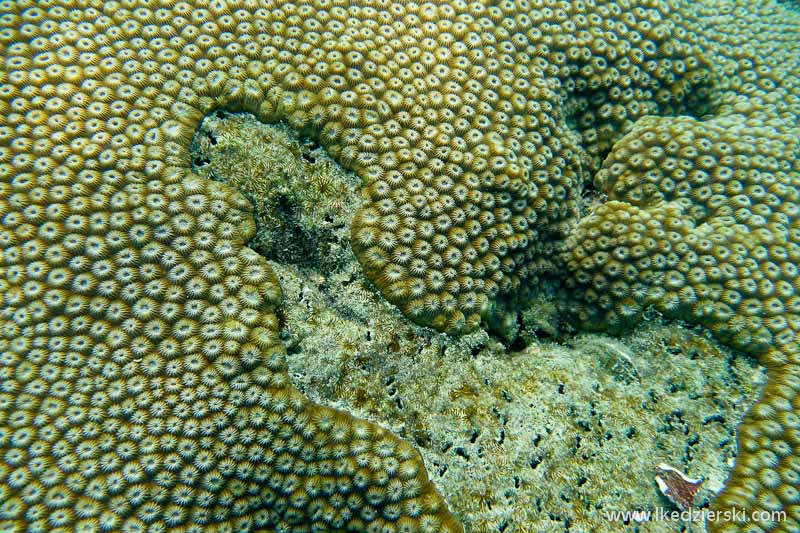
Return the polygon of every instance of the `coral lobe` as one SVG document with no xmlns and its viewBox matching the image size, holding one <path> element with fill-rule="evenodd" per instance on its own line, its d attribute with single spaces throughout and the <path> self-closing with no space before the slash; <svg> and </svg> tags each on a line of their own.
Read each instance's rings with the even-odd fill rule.
<svg viewBox="0 0 800 533">
<path fill-rule="evenodd" d="M 256 229 L 248 200 L 228 186 L 201 179 L 190 171 L 188 144 L 202 117 L 216 108 L 250 111 L 263 121 L 283 121 L 318 140 L 337 160 L 361 176 L 364 202 L 352 222 L 352 245 L 368 278 L 413 321 L 451 333 L 470 331 L 502 314 L 504 300 L 545 276 L 567 275 L 577 317 L 614 329 L 634 323 L 648 307 L 706 325 L 724 342 L 757 355 L 770 369 L 771 383 L 740 432 L 741 455 L 729 488 L 716 505 L 787 511 L 785 522 L 761 524 L 765 530 L 798 530 L 798 296 L 798 56 L 790 22 L 762 23 L 774 14 L 733 1 L 710 7 L 675 0 L 446 2 L 217 0 L 212 2 L 7 0 L 0 2 L 0 469 L 0 525 L 11 531 L 226 531 L 340 529 L 395 531 L 459 531 L 461 527 L 429 480 L 418 453 L 384 429 L 309 402 L 288 381 L 275 313 L 281 287 L 264 259 L 243 245 Z M 580 200 L 594 172 L 596 188 L 610 199 L 579 221 Z"/>
</svg>

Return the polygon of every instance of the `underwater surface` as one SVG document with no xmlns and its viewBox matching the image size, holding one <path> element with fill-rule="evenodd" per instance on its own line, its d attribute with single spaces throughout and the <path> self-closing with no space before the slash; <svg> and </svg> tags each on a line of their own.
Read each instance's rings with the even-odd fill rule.
<svg viewBox="0 0 800 533">
<path fill-rule="evenodd" d="M 794 1 L 582 0 L 435 1 L 347 0 L 116 1 L 0 0 L 0 532 L 262 532 L 341 531 L 410 532 L 800 532 L 800 40 L 800 6 Z"/>
<path fill-rule="evenodd" d="M 348 222 L 359 202 L 353 174 L 342 171 L 321 148 L 285 126 L 260 124 L 251 114 L 213 114 L 203 121 L 192 144 L 197 173 L 231 183 L 253 199 L 260 228 L 250 245 L 270 260 L 283 289 L 282 336 L 287 347 L 291 381 L 314 400 L 380 423 L 418 446 L 433 478 L 453 510 L 471 531 L 624 531 L 682 531 L 680 519 L 627 526 L 610 512 L 675 509 L 656 487 L 654 467 L 665 461 L 706 480 L 696 501 L 704 507 L 727 479 L 736 453 L 735 430 L 764 387 L 764 370 L 751 359 L 721 346 L 703 331 L 649 316 L 640 330 L 619 338 L 590 333 L 559 333 L 557 309 L 546 295 L 531 299 L 522 310 L 512 344 L 482 330 L 451 338 L 411 323 L 370 289 L 349 246 Z M 268 179 L 246 182 L 242 167 Z"/>
</svg>

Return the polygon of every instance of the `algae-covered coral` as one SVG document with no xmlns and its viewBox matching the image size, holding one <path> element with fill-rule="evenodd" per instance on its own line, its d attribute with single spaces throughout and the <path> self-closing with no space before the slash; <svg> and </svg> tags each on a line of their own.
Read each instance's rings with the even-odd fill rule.
<svg viewBox="0 0 800 533">
<path fill-rule="evenodd" d="M 612 513 L 635 510 L 653 513 L 665 505 L 653 486 L 653 465 L 666 460 L 707 479 L 698 503 L 703 505 L 721 488 L 730 471 L 730 458 L 736 453 L 734 430 L 761 391 L 763 373 L 744 357 L 727 351 L 697 332 L 651 322 L 648 327 L 619 341 L 599 335 L 564 337 L 569 346 L 534 340 L 537 333 L 555 332 L 540 304 L 530 309 L 538 315 L 520 333 L 530 346 L 514 354 L 482 331 L 451 339 L 409 323 L 370 288 L 347 245 L 347 232 L 326 232 L 329 201 L 322 197 L 309 207 L 301 196 L 287 200 L 281 211 L 298 214 L 288 232 L 303 242 L 313 240 L 319 250 L 338 250 L 333 261 L 310 262 L 300 255 L 288 257 L 282 251 L 264 250 L 283 288 L 280 335 L 287 347 L 289 372 L 293 382 L 311 398 L 383 424 L 418 446 L 444 496 L 468 531 L 549 532 L 553 530 L 615 532 L 627 526 Z M 227 171 L 247 176 L 262 165 L 250 153 L 282 154 L 274 174 L 258 177 L 256 188 L 279 182 L 308 157 L 305 153 L 285 154 L 281 147 L 299 143 L 280 126 L 258 124 L 254 118 L 241 115 L 205 122 L 197 135 L 204 138 L 209 130 L 229 132 L 232 137 L 194 152 L 200 172 L 214 172 L 217 180 L 228 181 Z M 680 520 L 643 522 L 630 526 L 631 531 L 678 532 L 684 527 Z M 320 179 L 343 179 L 324 154 L 312 150 L 318 168 L 306 170 Z M 357 204 L 353 190 L 345 203 Z M 335 190 L 329 200 L 341 199 Z"/>
<path fill-rule="evenodd" d="M 577 220 L 584 186 L 608 151 L 637 177 L 636 132 L 672 120 L 640 119 L 649 114 L 693 113 L 700 118 L 690 132 L 739 125 L 754 133 L 731 157 L 748 175 L 735 180 L 758 200 L 729 231 L 742 242 L 721 254 L 747 255 L 735 276 L 712 264 L 704 275 L 739 283 L 746 295 L 750 278 L 769 294 L 736 308 L 730 319 L 746 316 L 744 328 L 760 344 L 770 368 L 771 384 L 742 431 L 743 454 L 724 504 L 788 511 L 787 521 L 761 524 L 762 529 L 797 529 L 797 447 L 796 314 L 772 293 L 798 277 L 782 270 L 798 239 L 775 203 L 790 206 L 796 190 L 797 39 L 790 37 L 797 15 L 773 2 L 754 10 L 747 2 L 609 1 L 391 2 L 387 0 L 285 2 L 256 0 L 198 2 L 5 0 L 0 3 L 0 187 L 2 283 L 2 509 L 4 526 L 25 530 L 116 527 L 186 530 L 190 521 L 220 529 L 336 527 L 436 530 L 458 528 L 412 449 L 379 428 L 311 404 L 288 384 L 274 311 L 280 290 L 265 261 L 242 246 L 255 227 L 246 200 L 227 186 L 197 179 L 189 170 L 188 142 L 203 115 L 219 107 L 251 111 L 264 121 L 281 119 L 314 138 L 361 177 L 365 204 L 354 219 L 351 240 L 368 277 L 413 320 L 452 332 L 468 330 L 495 313 L 493 302 L 545 274 L 559 274 L 560 252 L 580 253 L 563 239 Z M 727 222 L 726 214 L 695 212 L 736 201 L 739 193 L 689 186 L 692 203 L 666 197 L 666 206 L 641 204 L 629 194 L 582 222 L 584 247 L 619 250 L 603 224 L 591 232 L 596 217 L 632 211 L 659 223 L 677 208 L 687 210 L 686 233 Z M 691 309 L 727 341 L 736 342 L 715 301 L 713 284 L 701 283 L 713 304 Z M 596 259 L 573 272 L 576 287 L 604 290 Z M 679 136 L 679 165 L 702 160 Z M 670 180 L 655 176 L 654 191 L 670 194 Z M 763 270 L 769 284 L 747 273 Z M 598 174 L 599 189 L 612 181 Z M 644 303 L 663 301 L 648 292 Z"/>
<path fill-rule="evenodd" d="M 266 128 L 246 113 L 229 114 L 218 112 L 203 120 L 193 143 L 193 162 L 195 170 L 201 176 L 225 182 L 244 194 L 253 204 L 257 232 L 247 244 L 262 255 L 276 261 L 315 266 L 332 271 L 345 262 L 345 251 L 349 252 L 349 223 L 359 205 L 358 179 L 354 174 L 344 171 L 317 145 L 306 139 L 299 139 L 294 131 L 282 124 Z"/>
<path fill-rule="evenodd" d="M 648 117 L 638 122 L 625 137 L 615 144 L 596 176 L 597 187 L 610 198 L 579 223 L 568 258 L 574 297 L 586 303 L 578 312 L 584 321 L 617 329 L 635 321 L 651 305 L 668 316 L 687 319 L 707 326 L 720 341 L 754 355 L 769 368 L 770 381 L 759 404 L 749 414 L 739 434 L 740 452 L 735 470 L 724 494 L 715 503 L 716 510 L 743 509 L 768 517 L 784 511 L 784 518 L 759 520 L 759 530 L 796 531 L 800 528 L 800 420 L 797 413 L 800 388 L 800 275 L 800 217 L 800 50 L 797 33 L 800 17 L 775 5 L 749 6 L 734 1 L 697 7 L 691 20 L 693 28 L 714 28 L 703 49 L 719 66 L 718 107 L 714 114 L 700 120 L 689 117 Z M 727 525 L 715 523 L 720 531 L 754 530 L 748 520 L 738 519 Z"/>
</svg>

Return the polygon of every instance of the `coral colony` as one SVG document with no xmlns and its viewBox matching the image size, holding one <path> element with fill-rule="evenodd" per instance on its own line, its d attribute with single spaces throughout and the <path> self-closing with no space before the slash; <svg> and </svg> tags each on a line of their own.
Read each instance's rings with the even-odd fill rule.
<svg viewBox="0 0 800 533">
<path fill-rule="evenodd" d="M 261 123 L 250 113 L 216 113 L 204 119 L 193 141 L 192 160 L 197 173 L 234 186 L 253 201 L 258 230 L 248 245 L 267 258 L 282 286 L 280 333 L 289 353 L 287 361 L 292 382 L 312 399 L 376 421 L 415 442 L 451 510 L 471 532 L 518 531 L 589 530 L 601 533 L 619 531 L 621 520 L 602 516 L 612 510 L 663 509 L 664 503 L 651 479 L 653 464 L 669 460 L 681 465 L 690 449 L 687 465 L 708 475 L 706 498 L 721 488 L 731 469 L 728 459 L 736 453 L 734 433 L 748 407 L 756 401 L 764 378 L 749 358 L 716 343 L 703 331 L 656 319 L 619 338 L 592 332 L 565 337 L 566 343 L 537 339 L 544 327 L 557 334 L 557 310 L 549 296 L 530 303 L 523 311 L 518 336 L 529 343 L 524 350 L 510 352 L 482 329 L 462 336 L 444 336 L 407 320 L 370 288 L 349 245 L 348 224 L 359 204 L 358 177 L 342 170 L 318 144 L 309 142 L 286 125 Z M 660 520 L 677 527 L 679 517 Z"/>
<path fill-rule="evenodd" d="M 800 383 L 800 284 L 799 39 L 793 6 L 733 0 L 719 4 L 677 0 L 437 2 L 232 0 L 197 1 L 2 0 L 0 12 L 0 529 L 8 531 L 280 531 L 337 530 L 453 532 L 464 529 L 430 479 L 415 447 L 379 426 L 311 402 L 289 382 L 276 312 L 281 303 L 280 284 L 265 259 L 244 245 L 255 233 L 252 205 L 232 187 L 200 178 L 190 170 L 189 143 L 203 116 L 218 108 L 250 111 L 264 122 L 282 121 L 319 141 L 337 161 L 360 176 L 364 201 L 351 224 L 351 244 L 366 276 L 409 319 L 453 336 L 504 320 L 518 296 L 554 277 L 566 283 L 561 307 L 582 326 L 619 330 L 636 322 L 647 309 L 703 325 L 722 342 L 753 355 L 768 368 L 769 384 L 741 427 L 736 468 L 714 506 L 787 511 L 786 521 L 709 524 L 714 531 L 797 531 L 800 526 L 800 421 L 797 406 Z M 597 204 L 582 205 L 595 192 Z"/>
</svg>

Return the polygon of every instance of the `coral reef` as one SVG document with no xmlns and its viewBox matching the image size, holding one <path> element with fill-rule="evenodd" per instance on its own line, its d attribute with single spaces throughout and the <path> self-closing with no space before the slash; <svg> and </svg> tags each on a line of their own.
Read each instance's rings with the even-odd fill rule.
<svg viewBox="0 0 800 533">
<path fill-rule="evenodd" d="M 562 338 L 568 346 L 535 340 L 535 334 L 558 333 L 548 321 L 554 304 L 545 300 L 531 306 L 519 333 L 529 347 L 513 353 L 482 331 L 451 339 L 412 324 L 371 289 L 348 245 L 348 231 L 324 232 L 329 211 L 325 197 L 308 206 L 300 196 L 280 208 L 296 215 L 297 225 L 285 228 L 292 235 L 314 236 L 317 250 L 348 250 L 334 260 L 313 264 L 301 256 L 288 258 L 279 251 L 265 252 L 283 288 L 280 335 L 287 348 L 289 372 L 293 383 L 314 400 L 380 423 L 417 445 L 453 511 L 470 531 L 619 531 L 627 526 L 603 514 L 615 511 L 651 511 L 671 505 L 659 496 L 653 481 L 653 466 L 667 460 L 709 480 L 699 498 L 703 506 L 724 485 L 735 451 L 734 430 L 763 387 L 763 372 L 744 356 L 735 355 L 696 332 L 651 321 L 649 327 L 620 340 L 593 334 Z M 215 130 L 230 131 L 232 146 L 249 139 L 248 150 L 233 150 L 221 141 L 193 154 L 209 168 L 220 169 L 219 163 L 235 174 L 250 175 L 250 166 L 261 167 L 252 153 L 272 154 L 271 142 L 279 135 L 281 145 L 299 143 L 280 126 L 258 124 L 254 117 L 232 116 L 215 122 Z M 289 155 L 277 166 L 276 177 L 264 176 L 257 181 L 269 185 L 305 160 L 302 152 Z M 682 522 L 631 524 L 631 531 L 681 531 Z M 315 153 L 315 163 L 328 170 L 331 181 L 342 175 L 324 154 Z M 216 173 L 217 180 L 229 181 L 225 172 Z"/>
<path fill-rule="evenodd" d="M 727 489 L 714 505 L 717 510 L 737 508 L 768 515 L 783 511 L 787 518 L 759 520 L 758 531 L 800 531 L 800 422 L 797 404 L 800 390 L 800 277 L 797 272 L 800 258 L 800 50 L 797 32 L 800 21 L 798 14 L 773 4 L 761 8 L 742 1 L 695 7 L 685 15 L 693 28 L 708 27 L 714 31 L 705 44 L 705 54 L 720 66 L 719 106 L 714 115 L 698 119 L 687 117 L 648 117 L 641 120 L 614 146 L 596 176 L 596 187 L 609 197 L 580 222 L 570 247 L 568 266 L 574 302 L 584 302 L 576 311 L 579 322 L 618 330 L 636 322 L 646 308 L 653 307 L 665 315 L 706 325 L 720 341 L 755 356 L 769 368 L 770 382 L 761 401 L 751 410 L 739 433 L 740 455 Z M 714 531 L 754 531 L 754 524 L 715 522 Z"/>
<path fill-rule="evenodd" d="M 706 4 L 678 0 L 441 2 L 221 0 L 202 3 L 162 0 L 1 0 L 0 5 L 0 425 L 0 519 L 5 530 L 225 530 L 335 528 L 430 531 L 459 529 L 412 447 L 379 427 L 311 403 L 289 383 L 278 333 L 279 284 L 264 258 L 243 246 L 256 230 L 249 203 L 240 192 L 192 174 L 188 145 L 203 116 L 218 108 L 249 111 L 264 121 L 286 120 L 295 130 L 319 140 L 329 153 L 360 176 L 363 199 L 351 227 L 352 246 L 368 278 L 412 320 L 452 333 L 474 330 L 482 319 L 508 324 L 504 302 L 544 275 L 560 275 L 565 256 L 579 313 L 615 328 L 637 317 L 646 306 L 699 321 L 729 343 L 746 346 L 769 368 L 770 384 L 742 428 L 737 469 L 718 505 L 787 511 L 786 522 L 759 524 L 766 531 L 798 529 L 797 316 L 793 297 L 798 227 L 792 218 L 797 187 L 798 45 L 795 12 L 772 2 L 754 7 L 743 0 Z M 640 140 L 663 127 L 685 128 L 676 138 L 675 169 L 641 169 Z M 605 157 L 595 185 L 612 199 L 582 222 L 573 240 L 564 240 L 578 219 L 585 184 Z M 636 269 L 619 238 L 648 231 L 642 246 L 665 248 L 663 261 Z M 703 281 L 666 275 L 703 257 Z M 725 145 L 734 147 L 714 165 L 703 157 Z M 621 253 L 621 272 L 603 260 Z M 680 285 L 678 300 L 658 289 Z M 645 116 L 689 113 L 696 119 Z M 743 143 L 723 142 L 740 130 Z M 732 241 L 715 249 L 718 233 Z M 652 186 L 636 188 L 647 173 Z"/>
<path fill-rule="evenodd" d="M 0 529 L 11 532 L 136 531 L 202 532 L 332 529 L 445 532 L 462 530 L 429 480 L 419 453 L 385 429 L 311 402 L 289 383 L 274 310 L 280 299 L 280 286 L 263 258 L 243 245 L 256 231 L 249 202 L 232 188 L 190 174 L 188 140 L 200 111 L 182 102 L 189 64 L 203 72 L 199 46 L 176 35 L 192 31 L 177 14 L 203 16 L 189 4 L 177 3 L 170 9 L 126 8 L 114 2 L 97 2 L 97 6 L 0 1 L 0 226 Z M 211 74 L 195 81 L 220 81 Z"/>
</svg>

